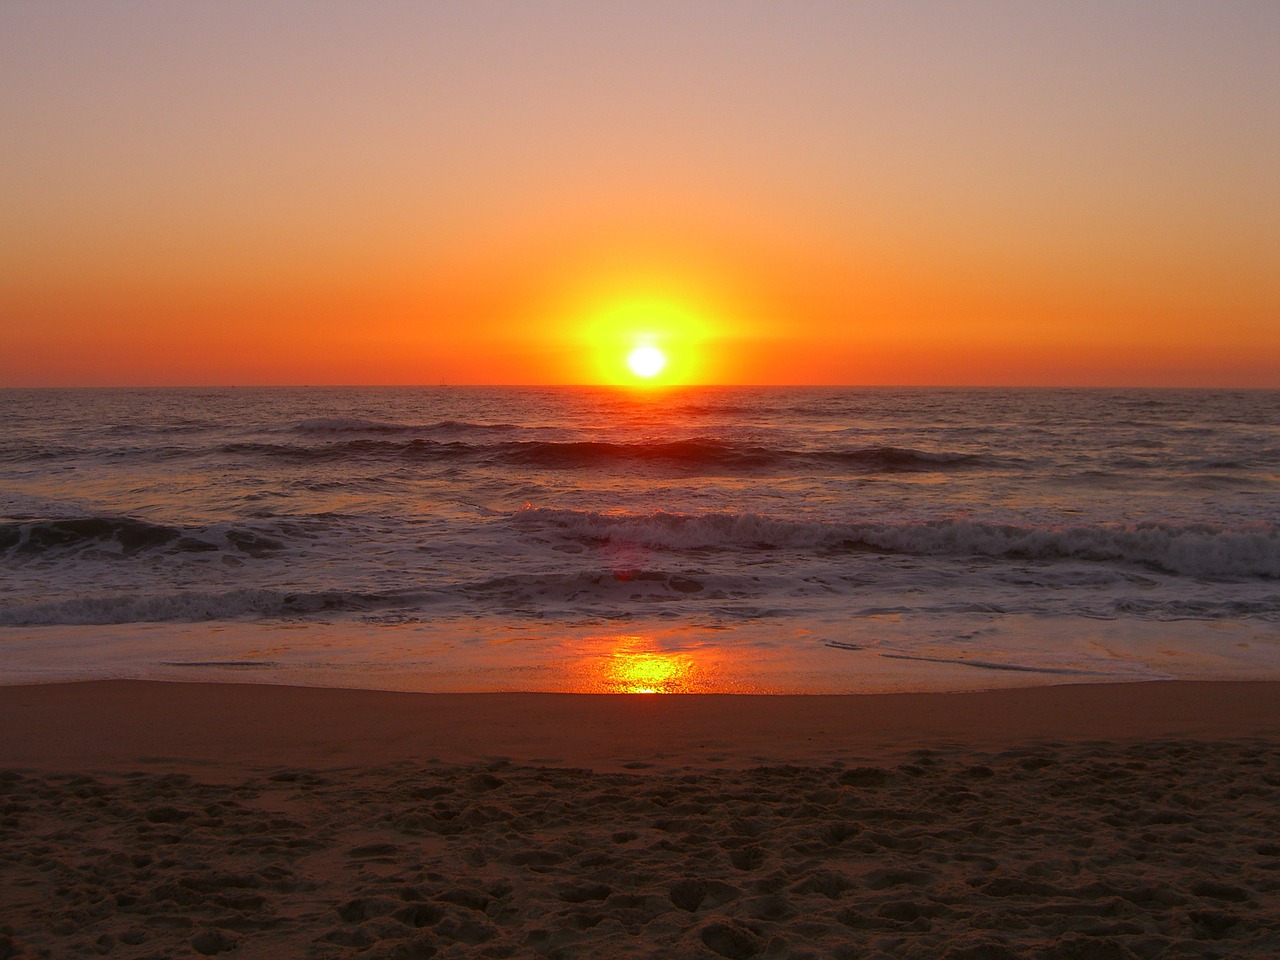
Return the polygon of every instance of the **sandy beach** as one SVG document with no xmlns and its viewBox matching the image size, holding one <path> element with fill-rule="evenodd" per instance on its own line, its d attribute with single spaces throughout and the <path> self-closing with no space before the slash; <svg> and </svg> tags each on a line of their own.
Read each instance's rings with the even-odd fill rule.
<svg viewBox="0 0 1280 960">
<path fill-rule="evenodd" d="M 231 955 L 237 957 L 910 957 L 964 960 L 1276 956 L 1280 952 L 1280 683 L 1184 682 L 1069 686 L 984 693 L 824 697 L 477 695 L 407 694 L 263 686 L 109 681 L 4 688 L 0 715 L 0 957 Z"/>
</svg>

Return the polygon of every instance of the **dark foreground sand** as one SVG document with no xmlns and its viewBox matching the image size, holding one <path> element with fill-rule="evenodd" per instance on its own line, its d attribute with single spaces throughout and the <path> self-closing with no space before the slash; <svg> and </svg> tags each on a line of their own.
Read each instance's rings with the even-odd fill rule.
<svg viewBox="0 0 1280 960">
<path fill-rule="evenodd" d="M 111 682 L 0 689 L 0 873 L 0 957 L 338 957 L 916 957 L 972 960 L 1280 956 L 1280 683 L 1175 683 L 1069 687 L 976 694 L 845 697 L 612 697 L 393 694 L 248 686 Z"/>
</svg>

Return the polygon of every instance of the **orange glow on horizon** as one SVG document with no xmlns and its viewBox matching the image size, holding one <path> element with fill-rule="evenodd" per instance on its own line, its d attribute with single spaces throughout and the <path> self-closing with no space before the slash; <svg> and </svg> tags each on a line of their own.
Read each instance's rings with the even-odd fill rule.
<svg viewBox="0 0 1280 960">
<path fill-rule="evenodd" d="M 318 5 L 304 30 L 283 30 L 281 5 L 176 4 L 142 0 L 126 5 L 0 4 L 0 75 L 6 86 L 6 204 L 0 234 L 0 386 L 608 385 L 651 392 L 679 385 L 1280 387 L 1280 245 L 1273 104 L 1280 100 L 1280 74 L 1271 68 L 1280 4 L 1240 3 L 1222 17 L 1197 4 L 1107 5 L 942 5 L 929 16 L 904 16 L 895 4 L 816 4 L 798 19 L 785 4 L 764 4 L 748 18 L 734 4 L 598 4 L 590 17 L 565 17 L 550 4 L 444 4 Z M 667 365 L 646 378 L 626 362 L 645 344 L 663 352 Z"/>
</svg>

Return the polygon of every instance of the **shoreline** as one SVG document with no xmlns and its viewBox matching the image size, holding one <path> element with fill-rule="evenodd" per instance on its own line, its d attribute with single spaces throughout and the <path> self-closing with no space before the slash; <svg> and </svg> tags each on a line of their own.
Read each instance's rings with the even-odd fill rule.
<svg viewBox="0 0 1280 960">
<path fill-rule="evenodd" d="M 74 683 L 121 678 L 194 683 L 243 683 L 424 693 L 507 693 L 833 695 L 964 692 L 1049 686 L 1180 680 L 1280 680 L 1280 651 L 1274 623 L 1207 624 L 1199 621 L 1092 621 L 1076 617 L 1034 618 L 1020 615 L 949 617 L 954 633 L 982 632 L 974 644 L 920 642 L 913 617 L 894 622 L 872 618 L 838 628 L 814 622 L 804 629 L 773 621 L 737 625 L 730 631 L 693 629 L 679 623 L 636 622 L 624 633 L 595 626 L 523 625 L 520 632 L 490 616 L 430 625 L 279 623 L 137 623 L 0 629 L 0 685 Z"/>
<path fill-rule="evenodd" d="M 463 763 L 503 760 L 519 764 L 586 767 L 596 770 L 675 769 L 701 764 L 735 769 L 764 763 L 823 764 L 853 759 L 888 762 L 919 748 L 996 749 L 1031 742 L 1125 741 L 1163 739 L 1224 740 L 1280 737 L 1280 681 L 1164 681 L 1046 686 L 957 693 L 899 693 L 823 695 L 467 693 L 413 693 L 254 684 L 111 680 L 8 686 L 0 703 L 0 766 L 48 770 L 118 770 L 144 763 L 236 772 L 266 765 L 326 768 L 379 766 L 406 760 Z"/>
</svg>

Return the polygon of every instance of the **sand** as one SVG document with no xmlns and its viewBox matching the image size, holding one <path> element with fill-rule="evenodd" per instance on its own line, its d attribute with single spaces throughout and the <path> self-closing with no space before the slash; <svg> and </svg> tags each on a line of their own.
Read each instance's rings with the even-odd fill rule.
<svg viewBox="0 0 1280 960">
<path fill-rule="evenodd" d="M 1150 683 L 955 694 L 844 697 L 717 697 L 397 694 L 259 686 L 112 682 L 3 688 L 0 700 L 0 957 L 432 957 L 895 957 L 963 960 L 1280 956 L 1280 683 Z"/>
</svg>

